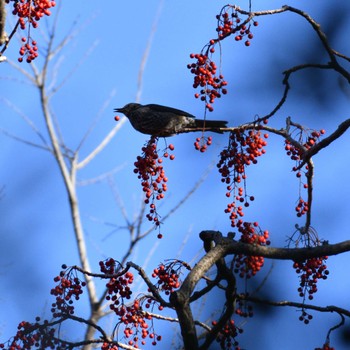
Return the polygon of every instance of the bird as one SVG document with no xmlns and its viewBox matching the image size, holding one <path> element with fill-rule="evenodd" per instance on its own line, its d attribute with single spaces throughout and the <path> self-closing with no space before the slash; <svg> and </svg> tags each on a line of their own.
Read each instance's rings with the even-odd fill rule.
<svg viewBox="0 0 350 350">
<path fill-rule="evenodd" d="M 142 105 L 138 103 L 129 103 L 121 108 L 115 108 L 114 112 L 122 113 L 128 118 L 134 129 L 142 133 L 158 137 L 169 137 L 180 133 L 194 131 L 210 131 L 218 133 L 223 133 L 222 128 L 225 128 L 228 122 L 221 120 L 211 120 L 197 119 L 191 114 L 181 110 L 174 108 L 156 104 L 152 104 Z"/>
</svg>

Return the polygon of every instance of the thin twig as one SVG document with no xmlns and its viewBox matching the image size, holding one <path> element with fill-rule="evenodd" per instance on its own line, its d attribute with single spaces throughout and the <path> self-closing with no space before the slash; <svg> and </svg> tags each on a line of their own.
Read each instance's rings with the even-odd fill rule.
<svg viewBox="0 0 350 350">
<path fill-rule="evenodd" d="M 106 180 L 109 181 L 112 176 L 113 175 L 119 172 L 124 168 L 126 164 L 124 163 L 107 172 L 100 175 L 96 177 L 84 180 L 78 180 L 77 182 L 77 186 L 85 186 L 94 184 L 106 181 Z"/>
<path fill-rule="evenodd" d="M 0 132 L 9 137 L 19 142 L 26 144 L 26 145 L 41 149 L 53 153 L 52 149 L 48 146 L 43 146 L 30 141 L 24 139 L 19 137 L 19 136 L 13 134 L 2 128 L 0 128 Z"/>
<path fill-rule="evenodd" d="M 51 150 L 50 147 L 42 133 L 41 133 L 39 129 L 29 117 L 25 114 L 15 105 L 10 101 L 0 96 L 0 100 L 13 110 L 32 130 L 35 134 L 40 140 L 43 144 L 45 146 L 38 145 L 32 142 L 24 140 L 11 134 L 10 133 L 3 130 L 3 132 L 7 134 L 7 135 L 20 141 L 25 143 L 30 144 L 36 147 L 42 148 L 47 150 Z"/>
<path fill-rule="evenodd" d="M 76 148 L 76 152 L 78 152 L 81 148 L 89 136 L 95 128 L 98 122 L 102 117 L 104 112 L 110 104 L 110 103 L 114 96 L 116 92 L 116 90 L 114 89 L 110 92 L 109 96 L 103 104 L 98 112 L 96 116 L 89 127 L 79 143 L 78 147 Z"/>
<path fill-rule="evenodd" d="M 95 158 L 98 153 L 100 153 L 113 138 L 118 131 L 119 131 L 126 120 L 126 118 L 122 118 L 106 136 L 96 148 L 86 157 L 80 162 L 77 165 L 77 169 L 81 169 L 85 167 L 89 162 Z"/>
<path fill-rule="evenodd" d="M 339 314 L 341 314 L 345 316 L 350 317 L 350 310 L 331 305 L 332 306 L 327 306 L 323 307 L 315 305 L 302 303 L 303 302 L 281 301 L 273 301 L 259 298 L 247 295 L 248 294 L 243 294 L 238 296 L 239 299 L 245 300 L 249 300 L 249 301 L 261 304 L 274 306 L 279 307 L 293 307 L 303 309 L 307 309 L 322 312 L 328 312 L 332 313 L 335 312 Z"/>
<path fill-rule="evenodd" d="M 135 100 L 136 102 L 140 102 L 141 98 L 143 81 L 144 72 L 147 61 L 149 56 L 150 50 L 152 46 L 154 36 L 157 30 L 158 23 L 161 16 L 162 9 L 164 0 L 160 0 L 157 11 L 152 26 L 151 31 L 148 38 L 146 47 L 143 54 L 140 65 L 138 74 L 137 87 L 136 99 Z"/>
</svg>

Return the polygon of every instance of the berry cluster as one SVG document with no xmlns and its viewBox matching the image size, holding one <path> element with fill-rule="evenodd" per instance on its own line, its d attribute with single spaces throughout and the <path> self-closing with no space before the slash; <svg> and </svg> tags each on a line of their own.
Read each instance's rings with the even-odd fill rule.
<svg viewBox="0 0 350 350">
<path fill-rule="evenodd" d="M 163 162 L 163 158 L 159 157 L 157 147 L 158 138 L 152 136 L 150 139 L 142 149 L 142 156 L 138 156 L 137 160 L 134 164 L 135 166 L 134 173 L 138 174 L 138 178 L 141 179 L 141 184 L 146 198 L 144 202 L 149 205 L 150 209 L 148 214 L 146 215 L 147 219 L 155 224 L 155 226 L 159 228 L 161 223 L 159 219 L 160 217 L 156 209 L 155 201 L 160 200 L 164 198 L 164 194 L 167 190 L 167 183 L 168 179 L 165 174 L 162 164 Z M 169 151 L 174 151 L 174 146 L 170 143 L 163 152 L 163 157 L 172 160 L 176 157 L 173 154 L 169 155 Z M 157 238 L 162 238 L 160 231 Z"/>
<path fill-rule="evenodd" d="M 302 129 L 301 131 L 299 126 L 296 130 L 299 130 L 298 138 L 297 142 L 299 143 L 299 147 L 295 144 L 286 139 L 285 142 L 285 149 L 289 157 L 296 162 L 300 162 L 305 151 L 311 149 L 318 142 L 320 137 L 326 133 L 324 129 L 317 131 L 316 130 L 310 131 Z M 298 167 L 297 165 L 293 170 L 295 171 Z M 299 163 L 296 164 L 299 165 Z"/>
<path fill-rule="evenodd" d="M 134 280 L 134 275 L 128 271 L 122 274 L 113 276 L 106 285 L 107 289 L 106 299 L 110 304 L 109 306 L 119 318 L 119 325 L 123 324 L 125 326 L 124 331 L 124 336 L 127 340 L 128 345 L 138 348 L 139 341 L 141 338 L 141 344 L 145 345 L 146 341 L 144 340 L 148 337 L 152 340 L 152 344 L 155 345 L 161 340 L 161 336 L 157 336 L 154 332 L 150 332 L 147 321 L 152 320 L 152 316 L 143 310 L 139 299 L 135 299 L 130 305 L 125 305 L 125 299 L 127 300 L 131 298 L 132 291 L 131 291 L 130 286 Z M 107 275 L 114 274 L 120 269 L 120 265 L 112 258 L 110 258 L 99 262 L 101 271 Z M 109 343 L 104 343 L 101 349 L 116 350 L 116 346 Z M 145 307 L 149 307 L 148 303 Z"/>
<path fill-rule="evenodd" d="M 19 16 L 19 23 L 22 30 L 26 28 L 26 21 L 34 28 L 38 28 L 38 22 L 42 17 L 51 15 L 50 9 L 56 5 L 56 1 L 45 0 L 6 0 L 6 3 L 10 3 L 10 1 L 14 2 L 12 14 Z"/>
<path fill-rule="evenodd" d="M 206 148 L 212 144 L 212 138 L 211 136 L 207 137 L 206 138 L 203 134 L 201 137 L 197 137 L 195 142 L 194 145 L 196 150 L 198 150 L 203 153 L 208 149 Z"/>
<path fill-rule="evenodd" d="M 28 23 L 28 38 L 22 38 L 22 42 L 28 42 L 22 46 L 19 53 L 21 57 L 18 58 L 19 63 L 23 61 L 23 56 L 26 56 L 26 60 L 29 64 L 33 60 L 38 56 L 36 43 L 33 39 L 30 44 L 30 27 L 37 28 L 38 26 L 38 22 L 42 17 L 51 15 L 50 8 L 56 6 L 56 2 L 49 0 L 6 0 L 6 4 L 7 3 L 13 2 L 13 9 L 12 14 L 19 17 L 18 23 L 21 29 L 25 30 Z"/>
<path fill-rule="evenodd" d="M 298 203 L 295 208 L 295 210 L 297 213 L 297 217 L 300 217 L 306 214 L 309 210 L 309 206 L 308 202 L 304 200 L 300 197 L 298 201 Z"/>
<path fill-rule="evenodd" d="M 220 14 L 215 17 L 218 21 L 217 27 L 218 39 L 221 40 L 235 33 L 235 41 L 241 41 L 246 37 L 245 45 L 250 47 L 250 40 L 253 39 L 253 35 L 251 31 L 251 25 L 249 20 L 242 21 L 239 15 L 234 6 L 230 5 L 225 5 L 222 10 Z M 254 21 L 252 26 L 258 26 L 258 22 Z"/>
<path fill-rule="evenodd" d="M 41 318 L 37 317 L 35 323 L 31 323 L 23 321 L 19 324 L 17 334 L 6 344 L 0 344 L 0 349 L 12 350 L 27 349 L 49 349 L 64 350 L 72 348 L 72 344 L 59 339 L 55 333 L 55 329 L 50 326 L 59 324 L 74 314 L 73 299 L 74 297 L 77 301 L 83 292 L 82 287 L 85 287 L 85 282 L 81 282 L 77 276 L 78 273 L 83 271 L 77 267 L 68 267 L 62 264 L 62 270 L 59 275 L 54 280 L 59 284 L 51 290 L 51 294 L 56 295 L 56 301 L 52 306 L 52 313 L 55 320 L 51 323 L 46 320 L 39 322 Z M 150 338 L 154 346 L 163 338 L 154 332 L 153 322 L 148 323 L 153 320 L 151 315 L 143 310 L 141 305 L 142 301 L 147 300 L 146 308 L 156 304 L 156 301 L 148 297 L 144 297 L 140 299 L 135 299 L 131 304 L 127 305 L 124 301 L 131 298 L 132 293 L 130 287 L 134 279 L 133 274 L 127 269 L 120 271 L 122 266 L 111 257 L 99 263 L 102 274 L 92 274 L 104 279 L 109 279 L 106 285 L 107 289 L 106 298 L 111 308 L 119 318 L 118 324 L 115 327 L 124 326 L 124 336 L 128 345 L 139 349 L 139 341 L 143 347 L 146 342 L 146 338 Z M 101 346 L 101 350 L 118 350 L 118 346 L 116 341 L 105 341 Z M 162 310 L 163 306 L 159 305 L 157 309 Z"/>
<path fill-rule="evenodd" d="M 70 348 L 67 343 L 62 342 L 55 337 L 55 329 L 48 326 L 48 321 L 45 321 L 42 325 L 38 323 L 40 322 L 40 317 L 36 317 L 36 323 L 30 323 L 23 320 L 18 326 L 16 335 L 6 344 L 0 344 L 0 349 L 8 350 L 31 349 L 56 349 L 65 350 Z"/>
<path fill-rule="evenodd" d="M 227 84 L 222 74 L 217 75 L 217 66 L 214 61 L 213 62 L 209 56 L 209 48 L 206 53 L 195 54 L 191 53 L 190 56 L 191 59 L 196 59 L 195 63 L 188 64 L 187 67 L 194 76 L 194 81 L 193 86 L 195 89 L 199 87 L 201 88 L 200 93 L 196 93 L 195 97 L 200 99 L 206 102 L 206 109 L 211 112 L 214 109 L 212 105 L 216 98 L 220 98 L 222 94 L 226 94 L 227 90 L 225 87 Z M 214 41 L 212 40 L 212 45 L 214 45 Z"/>
<path fill-rule="evenodd" d="M 239 241 L 244 243 L 249 244 L 264 246 L 271 244 L 268 239 L 269 235 L 268 231 L 262 232 L 257 222 L 251 223 L 247 222 L 243 222 L 240 220 L 238 224 L 238 230 L 241 234 L 241 237 Z M 239 274 L 240 278 L 250 278 L 256 275 L 257 272 L 263 267 L 264 263 L 264 258 L 257 256 L 246 256 L 242 254 L 237 254 L 234 259 L 234 272 Z"/>
<path fill-rule="evenodd" d="M 227 185 L 226 197 L 233 197 L 233 201 L 227 205 L 225 212 L 230 214 L 231 226 L 235 228 L 240 217 L 244 216 L 242 205 L 236 203 L 244 204 L 245 208 L 249 206 L 249 202 L 254 200 L 254 196 L 249 196 L 244 192 L 246 177 L 246 167 L 257 162 L 257 158 L 265 153 L 264 147 L 268 144 L 265 139 L 269 136 L 266 134 L 262 135 L 260 130 L 252 129 L 247 132 L 244 130 L 235 130 L 230 134 L 228 147 L 221 151 L 220 155 L 220 159 L 217 165 L 222 178 L 221 181 Z M 239 186 L 243 179 L 244 188 Z"/>
<path fill-rule="evenodd" d="M 303 322 L 305 324 L 309 324 L 310 322 L 313 318 L 314 317 L 310 314 L 303 308 L 301 311 L 301 315 L 299 316 L 299 320 Z"/>
<path fill-rule="evenodd" d="M 195 89 L 200 88 L 200 92 L 195 94 L 195 98 L 200 98 L 201 101 L 205 101 L 205 106 L 208 111 L 213 111 L 213 104 L 216 98 L 220 98 L 222 94 L 227 94 L 226 83 L 222 74 L 217 75 L 217 66 L 211 56 L 215 53 L 215 46 L 222 40 L 235 33 L 235 41 L 241 41 L 246 37 L 245 44 L 246 46 L 250 46 L 250 40 L 254 38 L 251 32 L 251 19 L 249 18 L 244 21 L 240 18 L 235 6 L 227 5 L 222 8 L 220 15 L 215 16 L 218 22 L 216 30 L 218 35 L 216 39 L 211 39 L 207 45 L 202 49 L 201 53 L 197 54 L 191 53 L 189 57 L 197 62 L 188 64 L 187 67 L 194 76 L 194 81 L 193 86 Z M 258 22 L 254 21 L 252 26 L 257 26 Z"/>
<path fill-rule="evenodd" d="M 181 272 L 181 268 L 185 265 L 176 260 L 171 262 L 166 265 L 162 264 L 153 270 L 152 277 L 158 279 L 157 286 L 159 290 L 164 291 L 167 296 L 175 290 L 180 287 L 180 283 L 179 276 Z"/>
<path fill-rule="evenodd" d="M 285 140 L 285 149 L 287 154 L 296 164 L 292 169 L 295 173 L 300 182 L 300 188 L 309 189 L 309 181 L 311 181 L 308 176 L 309 169 L 308 164 L 304 165 L 304 174 L 307 180 L 304 184 L 302 179 L 302 175 L 301 167 L 304 153 L 312 148 L 318 142 L 320 137 L 325 134 L 325 130 L 323 129 L 319 131 L 314 130 L 310 132 L 311 131 L 304 130 L 301 126 L 297 125 L 296 130 L 298 130 L 298 139 L 295 144 L 289 140 Z M 301 217 L 309 212 L 309 202 L 304 200 L 300 195 L 295 209 L 297 217 Z"/>
<path fill-rule="evenodd" d="M 107 342 L 106 342 L 102 344 L 101 349 L 102 350 L 119 350 L 118 346 L 114 344 Z"/>
<path fill-rule="evenodd" d="M 149 324 L 146 322 L 152 320 L 152 316 L 146 312 L 143 311 L 140 304 L 140 300 L 136 299 L 130 306 L 122 306 L 119 313 L 120 319 L 120 323 L 125 325 L 124 331 L 124 335 L 127 340 L 128 338 L 128 345 L 138 348 L 138 344 L 141 336 L 141 344 L 144 345 L 146 344 L 146 338 L 149 337 L 152 341 L 152 345 L 156 345 L 162 338 L 161 336 L 149 331 Z"/>
<path fill-rule="evenodd" d="M 73 297 L 75 300 L 79 300 L 80 296 L 83 292 L 83 287 L 85 287 L 86 283 L 78 278 L 74 273 L 75 270 L 73 268 L 69 268 L 68 269 L 66 265 L 62 265 L 62 270 L 59 275 L 54 278 L 54 281 L 59 283 L 51 290 L 51 295 L 54 295 L 56 298 L 56 302 L 52 304 L 51 311 L 54 317 L 59 317 L 66 314 L 74 314 Z"/>
<path fill-rule="evenodd" d="M 313 299 L 313 294 L 317 292 L 317 283 L 319 279 L 327 279 L 329 272 L 325 264 L 325 260 L 329 257 L 325 256 L 318 258 L 310 258 L 306 260 L 302 261 L 294 261 L 293 267 L 296 271 L 299 276 L 300 281 L 300 285 L 298 289 L 299 296 L 305 299 L 307 293 L 308 295 L 308 299 L 311 300 Z"/>
<path fill-rule="evenodd" d="M 236 326 L 234 320 L 230 319 L 219 333 L 216 340 L 220 345 L 221 349 L 230 350 L 230 349 L 237 350 L 241 350 L 238 343 L 236 339 L 237 335 L 242 333 L 243 331 L 244 330 Z M 214 326 L 218 323 L 216 321 L 212 321 L 212 325 Z"/>
<path fill-rule="evenodd" d="M 248 317 L 253 317 L 253 308 L 251 304 L 250 304 L 245 300 L 239 299 L 236 304 L 235 313 L 240 316 L 243 317 L 247 318 Z M 245 297 L 247 297 L 249 293 L 245 293 Z"/>
<path fill-rule="evenodd" d="M 37 57 L 38 57 L 38 52 L 37 44 L 35 40 L 32 40 L 27 42 L 27 39 L 24 37 L 22 37 L 21 41 L 24 43 L 22 47 L 20 48 L 19 53 L 21 57 L 18 58 L 18 61 L 21 62 L 23 61 L 23 57 L 26 56 L 26 60 L 28 64 L 29 63 Z"/>
<path fill-rule="evenodd" d="M 108 275 L 112 275 L 116 273 L 120 269 L 121 265 L 116 261 L 112 258 L 108 258 L 108 259 L 99 262 L 100 271 L 105 274 Z M 118 263 L 118 268 L 117 266 Z"/>
<path fill-rule="evenodd" d="M 148 309 L 151 308 L 153 310 L 156 305 L 158 305 L 158 310 L 161 311 L 164 309 L 164 306 L 163 306 L 156 301 L 155 299 L 149 297 L 143 300 L 144 301 L 143 306 Z"/>
<path fill-rule="evenodd" d="M 117 277 L 113 277 L 106 283 L 107 291 L 106 300 L 110 302 L 109 308 L 114 311 L 118 316 L 123 316 L 125 312 L 123 304 L 125 299 L 130 299 L 132 292 L 129 285 L 133 284 L 134 277 L 132 273 L 128 271 L 124 274 Z"/>
</svg>

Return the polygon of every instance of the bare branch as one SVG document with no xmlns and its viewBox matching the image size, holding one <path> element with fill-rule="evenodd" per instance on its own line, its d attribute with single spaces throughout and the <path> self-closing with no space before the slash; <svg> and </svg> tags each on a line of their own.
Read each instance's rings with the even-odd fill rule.
<svg viewBox="0 0 350 350">
<path fill-rule="evenodd" d="M 171 294 L 170 299 L 176 310 L 180 323 L 181 332 L 184 343 L 185 349 L 198 349 L 198 339 L 195 328 L 193 315 L 190 306 L 190 297 L 192 294 L 194 289 L 198 282 L 207 271 L 218 261 L 224 257 L 219 252 L 223 249 L 218 245 L 217 246 L 207 252 L 207 253 L 193 268 L 184 281 L 180 289 Z M 211 339 L 208 339 L 208 343 L 210 344 Z M 227 316 L 225 311 L 225 318 Z"/>
<path fill-rule="evenodd" d="M 168 322 L 179 323 L 179 320 L 180 319 L 167 316 L 165 316 L 148 312 L 144 312 L 152 316 L 152 318 L 153 318 L 166 321 Z M 194 323 L 199 326 L 206 330 L 206 331 L 210 331 L 211 329 L 211 327 L 210 327 L 206 324 L 197 320 L 195 320 Z"/>
<path fill-rule="evenodd" d="M 2 128 L 0 128 L 0 132 L 9 137 L 15 140 L 30 146 L 38 148 L 53 153 L 52 149 L 48 146 L 43 146 L 30 141 L 26 140 L 15 135 Z"/>
<path fill-rule="evenodd" d="M 153 40 L 155 34 L 157 30 L 158 22 L 160 18 L 162 10 L 164 0 L 160 0 L 158 7 L 157 12 L 154 19 L 145 50 L 141 60 L 138 76 L 137 91 L 135 102 L 140 102 L 142 91 L 143 77 L 145 68 L 149 55 Z"/>
<path fill-rule="evenodd" d="M 15 136 L 4 130 L 2 131 L 7 134 L 6 135 L 16 139 L 22 142 L 44 149 L 52 151 L 51 150 L 51 149 L 42 133 L 40 131 L 36 126 L 32 120 L 18 108 L 18 107 L 8 100 L 0 96 L 0 100 L 13 110 L 16 114 L 18 114 L 21 119 L 28 125 L 41 141 L 44 145 L 44 146 L 39 145 L 33 142 L 24 140 L 19 137 Z"/>
<path fill-rule="evenodd" d="M 36 82 L 34 77 L 29 73 L 21 66 L 17 64 L 13 61 L 11 60 L 6 61 L 15 69 L 23 75 L 23 76 L 27 78 L 29 82 L 35 86 Z"/>
<path fill-rule="evenodd" d="M 282 106 L 285 102 L 290 88 L 289 81 L 289 76 L 293 73 L 303 69 L 310 68 L 333 69 L 343 76 L 350 83 L 350 73 L 339 64 L 336 57 L 339 57 L 350 62 L 350 58 L 336 51 L 330 47 L 327 37 L 322 30 L 320 25 L 308 14 L 305 12 L 287 5 L 279 9 L 253 12 L 243 10 L 237 6 L 234 7 L 237 12 L 249 16 L 244 22 L 249 21 L 254 17 L 278 14 L 288 11 L 297 14 L 305 19 L 312 27 L 321 41 L 321 43 L 328 54 L 330 62 L 326 64 L 313 63 L 311 64 L 304 64 L 298 65 L 287 70 L 283 73 L 284 75 L 283 83 L 285 87 L 282 98 L 273 110 L 261 119 L 261 120 L 272 117 Z"/>
<path fill-rule="evenodd" d="M 92 122 L 90 126 L 81 140 L 76 150 L 77 151 L 79 151 L 88 137 L 91 133 L 95 127 L 97 123 L 101 118 L 103 114 L 103 113 L 110 104 L 111 101 L 115 94 L 116 90 L 114 89 L 113 89 L 110 94 L 109 96 L 102 106 L 98 112 L 96 117 Z"/>
<path fill-rule="evenodd" d="M 350 126 L 350 119 L 346 119 L 348 120 L 343 121 L 333 133 L 327 137 L 323 139 L 317 143 L 311 148 L 304 153 L 303 156 L 304 161 L 306 161 L 323 149 L 330 145 L 331 143 L 340 137 L 347 131 Z"/>
<path fill-rule="evenodd" d="M 109 171 L 98 176 L 97 177 L 84 180 L 78 180 L 77 182 L 77 186 L 85 186 L 94 184 L 102 182 L 107 180 L 108 182 L 112 176 L 113 175 L 117 173 L 122 169 L 124 168 L 126 164 L 125 163 L 116 167 L 110 171 Z"/>
<path fill-rule="evenodd" d="M 7 38 L 7 36 L 5 30 L 6 17 L 5 2 L 4 0 L 0 0 L 0 46 L 4 44 L 6 42 Z M 1 53 L 0 56 L 1 58 Z"/>
<path fill-rule="evenodd" d="M 244 300 L 248 300 L 256 303 L 280 307 L 288 307 L 286 306 L 294 307 L 302 309 L 306 309 L 313 310 L 321 312 L 328 312 L 332 313 L 335 312 L 342 315 L 349 317 L 350 317 L 350 310 L 346 310 L 346 309 L 331 305 L 332 306 L 327 306 L 323 307 L 310 304 L 306 304 L 301 302 L 283 301 L 272 301 L 255 297 L 244 295 L 239 295 L 238 298 Z"/>
<path fill-rule="evenodd" d="M 114 197 L 115 201 L 119 207 L 121 213 L 128 227 L 130 227 L 130 221 L 129 223 L 127 212 L 124 204 L 121 197 L 118 192 L 116 184 L 113 177 L 111 176 L 110 175 L 107 179 L 107 181 L 112 192 Z"/>
<path fill-rule="evenodd" d="M 88 271 L 91 270 L 90 268 L 81 220 L 75 185 L 77 165 L 75 158 L 71 159 L 71 169 L 69 170 L 65 162 L 65 158 L 62 152 L 54 125 L 52 115 L 49 109 L 49 98 L 46 93 L 45 85 L 45 81 L 47 74 L 47 70 L 49 58 L 50 57 L 46 56 L 45 64 L 43 70 L 40 75 L 42 78 L 37 80 L 37 85 L 40 95 L 41 104 L 46 125 L 52 145 L 54 155 L 58 164 L 67 190 L 70 204 L 70 208 L 73 221 L 75 235 L 79 253 L 81 264 L 84 270 Z M 95 285 L 91 277 L 86 276 L 86 279 L 90 305 L 94 305 L 97 299 Z"/>
<path fill-rule="evenodd" d="M 310 248 L 276 248 L 268 246 L 263 246 L 243 243 L 233 240 L 230 238 L 223 237 L 218 240 L 216 231 L 202 231 L 201 235 L 204 234 L 212 235 L 212 239 L 216 242 L 217 246 L 214 248 L 221 247 L 217 249 L 216 256 L 211 258 L 216 258 L 224 256 L 228 254 L 243 254 L 249 256 L 260 256 L 271 259 L 289 260 L 296 261 L 302 261 L 313 257 L 332 256 L 350 251 L 350 240 L 349 240 L 334 244 L 325 244 Z M 197 283 L 195 279 L 189 286 L 188 289 L 193 283 Z"/>
<path fill-rule="evenodd" d="M 309 15 L 303 11 L 297 9 L 290 6 L 283 6 L 283 8 L 287 10 L 298 14 L 306 19 L 311 25 L 317 34 L 321 42 L 329 56 L 330 60 L 330 64 L 335 71 L 336 71 L 346 78 L 350 84 L 350 73 L 347 71 L 341 66 L 339 64 L 337 60 L 333 50 L 330 46 L 327 38 L 325 34 L 321 29 L 321 26 Z"/>
<path fill-rule="evenodd" d="M 80 169 L 86 166 L 97 154 L 101 152 L 112 139 L 114 136 L 120 129 L 125 122 L 127 118 L 122 118 L 106 136 L 102 141 L 87 157 L 77 164 L 77 169 Z"/>
<path fill-rule="evenodd" d="M 65 85 L 65 84 L 73 75 L 93 52 L 96 48 L 98 46 L 99 42 L 98 40 L 95 40 L 82 57 L 79 61 L 66 75 L 57 86 L 51 88 L 51 90 L 49 96 L 51 96 L 54 94 Z"/>
</svg>

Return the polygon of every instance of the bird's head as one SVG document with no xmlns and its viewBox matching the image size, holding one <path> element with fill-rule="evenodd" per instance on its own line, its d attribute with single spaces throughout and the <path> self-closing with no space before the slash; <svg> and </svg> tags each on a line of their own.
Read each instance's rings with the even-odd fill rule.
<svg viewBox="0 0 350 350">
<path fill-rule="evenodd" d="M 124 106 L 125 107 L 119 108 L 114 109 L 114 112 L 117 112 L 122 113 L 127 116 L 128 116 L 128 114 L 139 108 L 141 105 L 142 104 L 134 103 L 129 103 Z"/>
</svg>

